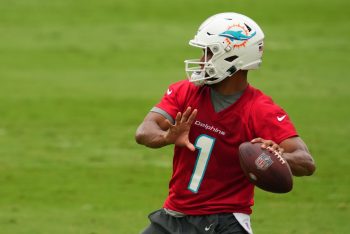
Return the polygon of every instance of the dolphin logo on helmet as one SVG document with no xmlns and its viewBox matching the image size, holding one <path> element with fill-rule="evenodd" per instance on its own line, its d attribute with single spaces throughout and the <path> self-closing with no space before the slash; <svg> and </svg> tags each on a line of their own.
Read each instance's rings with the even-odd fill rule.
<svg viewBox="0 0 350 234">
<path fill-rule="evenodd" d="M 238 31 L 234 31 L 228 30 L 224 32 L 219 34 L 219 36 L 221 36 L 225 37 L 229 39 L 233 42 L 235 40 L 244 41 L 249 39 L 256 35 L 256 33 L 255 31 L 252 35 L 248 36 L 243 34 L 242 31 L 243 30 Z"/>
</svg>

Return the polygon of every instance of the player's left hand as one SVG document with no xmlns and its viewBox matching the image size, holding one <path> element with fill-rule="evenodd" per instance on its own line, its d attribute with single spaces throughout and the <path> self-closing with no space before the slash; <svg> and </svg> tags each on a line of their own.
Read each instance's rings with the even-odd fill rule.
<svg viewBox="0 0 350 234">
<path fill-rule="evenodd" d="M 262 138 L 256 138 L 252 140 L 251 139 L 251 143 L 262 143 L 261 146 L 261 148 L 266 149 L 273 153 L 277 151 L 280 155 L 282 155 L 284 151 L 284 149 L 278 145 L 278 144 L 271 140 L 266 140 Z"/>
</svg>

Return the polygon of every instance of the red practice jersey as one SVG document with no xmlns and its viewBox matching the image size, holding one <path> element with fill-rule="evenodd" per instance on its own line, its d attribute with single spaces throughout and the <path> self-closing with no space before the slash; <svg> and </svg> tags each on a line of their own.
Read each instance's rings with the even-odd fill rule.
<svg viewBox="0 0 350 234">
<path fill-rule="evenodd" d="M 210 95 L 211 89 L 207 86 L 196 87 L 186 79 L 171 85 L 160 102 L 156 106 L 164 111 L 174 119 L 178 112 L 184 112 L 188 106 L 199 111 L 192 125 L 189 135 L 190 141 L 196 146 L 196 151 L 192 152 L 185 147 L 174 147 L 173 172 L 169 185 L 169 194 L 163 207 L 190 215 L 201 215 L 219 213 L 229 213 L 236 212 L 250 214 L 253 203 L 254 186 L 248 181 L 240 167 L 238 155 L 238 148 L 240 144 L 258 137 L 275 141 L 278 145 L 282 140 L 298 135 L 286 112 L 274 103 L 271 98 L 249 85 L 242 95 L 236 102 L 220 112 L 215 112 Z"/>
</svg>

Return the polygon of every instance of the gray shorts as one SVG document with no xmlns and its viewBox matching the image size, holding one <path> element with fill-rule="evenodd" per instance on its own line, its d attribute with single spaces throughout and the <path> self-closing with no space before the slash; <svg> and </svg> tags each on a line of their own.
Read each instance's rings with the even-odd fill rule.
<svg viewBox="0 0 350 234">
<path fill-rule="evenodd" d="M 149 217 L 151 224 L 140 234 L 248 234 L 245 230 L 240 224 L 232 213 L 226 213 L 209 215 L 193 216 L 175 217 L 170 215 L 166 213 L 164 209 L 160 209 L 150 214 Z"/>
</svg>

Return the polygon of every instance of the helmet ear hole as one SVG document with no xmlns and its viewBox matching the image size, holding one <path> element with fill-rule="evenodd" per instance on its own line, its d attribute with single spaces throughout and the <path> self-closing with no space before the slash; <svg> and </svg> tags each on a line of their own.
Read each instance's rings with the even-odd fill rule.
<svg viewBox="0 0 350 234">
<path fill-rule="evenodd" d="M 239 57 L 235 55 L 233 56 L 231 56 L 224 59 L 225 61 L 232 62 Z"/>
<path fill-rule="evenodd" d="M 211 49 L 213 53 L 214 54 L 218 52 L 219 51 L 219 47 L 217 46 L 213 46 Z"/>
</svg>

